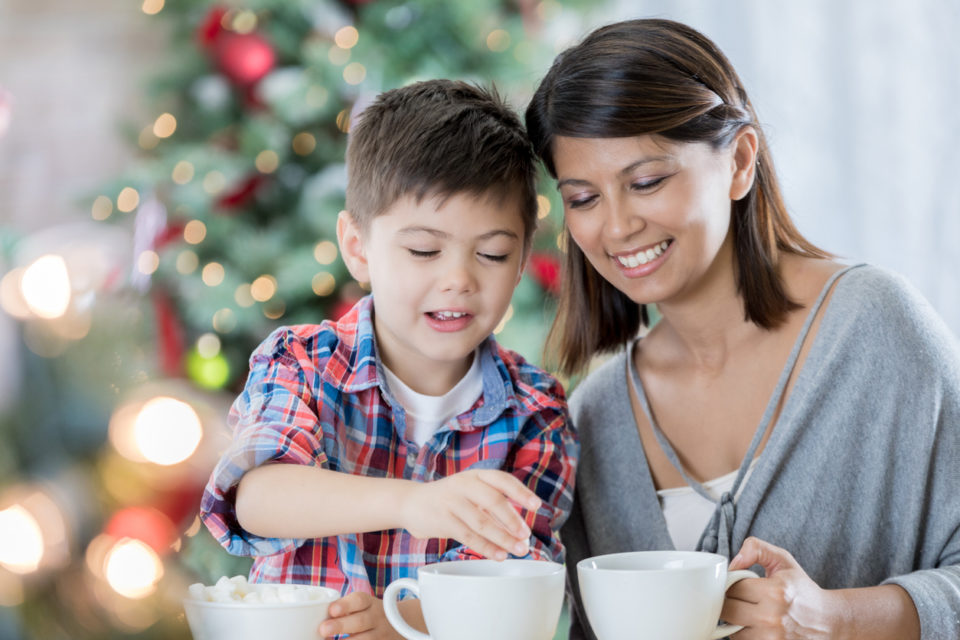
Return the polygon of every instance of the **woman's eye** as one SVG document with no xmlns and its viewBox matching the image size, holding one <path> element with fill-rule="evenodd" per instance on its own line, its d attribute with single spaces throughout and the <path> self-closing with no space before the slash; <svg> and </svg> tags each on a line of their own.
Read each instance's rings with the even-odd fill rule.
<svg viewBox="0 0 960 640">
<path fill-rule="evenodd" d="M 428 258 L 439 254 L 439 250 L 419 250 L 408 248 L 409 253 L 414 257 L 423 258 Z"/>
<path fill-rule="evenodd" d="M 574 198 L 567 201 L 567 206 L 572 209 L 582 208 L 587 206 L 596 200 L 596 196 L 592 195 L 586 197 Z"/>
<path fill-rule="evenodd" d="M 634 191 L 643 192 L 652 190 L 661 184 L 666 178 L 666 176 L 652 180 L 635 182 L 631 184 L 631 189 Z"/>
</svg>

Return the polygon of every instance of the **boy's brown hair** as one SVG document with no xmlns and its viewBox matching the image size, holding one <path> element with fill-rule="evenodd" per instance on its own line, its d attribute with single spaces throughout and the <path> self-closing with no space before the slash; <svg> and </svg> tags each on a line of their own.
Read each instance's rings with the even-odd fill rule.
<svg viewBox="0 0 960 640">
<path fill-rule="evenodd" d="M 444 198 L 462 193 L 519 204 L 524 223 L 525 247 L 529 246 L 537 221 L 536 179 L 537 161 L 520 119 L 494 90 L 459 81 L 429 80 L 384 92 L 360 114 L 358 121 L 351 125 L 346 155 L 348 175 L 345 206 L 362 230 L 366 229 L 373 218 L 385 211 L 400 198 L 411 195 L 419 202 L 428 197 Z"/>
</svg>

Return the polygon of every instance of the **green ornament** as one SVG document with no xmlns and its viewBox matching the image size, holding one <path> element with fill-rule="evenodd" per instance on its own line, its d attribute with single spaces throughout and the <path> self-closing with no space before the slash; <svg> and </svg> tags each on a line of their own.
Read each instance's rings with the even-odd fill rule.
<svg viewBox="0 0 960 640">
<path fill-rule="evenodd" d="M 204 357 L 194 348 L 188 353 L 186 361 L 186 368 L 189 378 L 199 386 L 208 389 L 214 390 L 223 388 L 230 378 L 230 368 L 227 360 L 221 352 L 209 357 Z"/>
</svg>

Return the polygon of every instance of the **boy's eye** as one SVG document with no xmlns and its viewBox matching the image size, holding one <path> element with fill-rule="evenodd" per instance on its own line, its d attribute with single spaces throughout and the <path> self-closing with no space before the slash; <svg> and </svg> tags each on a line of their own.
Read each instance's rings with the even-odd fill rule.
<svg viewBox="0 0 960 640">
<path fill-rule="evenodd" d="M 509 254 L 498 254 L 480 253 L 479 255 L 484 258 L 491 261 L 496 262 L 505 262 L 509 258 Z"/>
<path fill-rule="evenodd" d="M 410 254 L 415 257 L 426 258 L 434 256 L 440 253 L 438 250 L 420 250 L 408 248 Z"/>
</svg>

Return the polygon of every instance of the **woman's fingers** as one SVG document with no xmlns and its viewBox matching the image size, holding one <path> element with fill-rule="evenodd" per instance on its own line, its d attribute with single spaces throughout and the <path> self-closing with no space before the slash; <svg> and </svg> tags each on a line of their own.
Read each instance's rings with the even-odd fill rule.
<svg viewBox="0 0 960 640">
<path fill-rule="evenodd" d="M 799 564 L 788 551 L 755 537 L 748 537 L 744 542 L 739 552 L 730 563 L 729 567 L 730 571 L 747 568 L 756 564 L 763 567 L 768 578 L 778 571 L 799 568 Z"/>
</svg>

